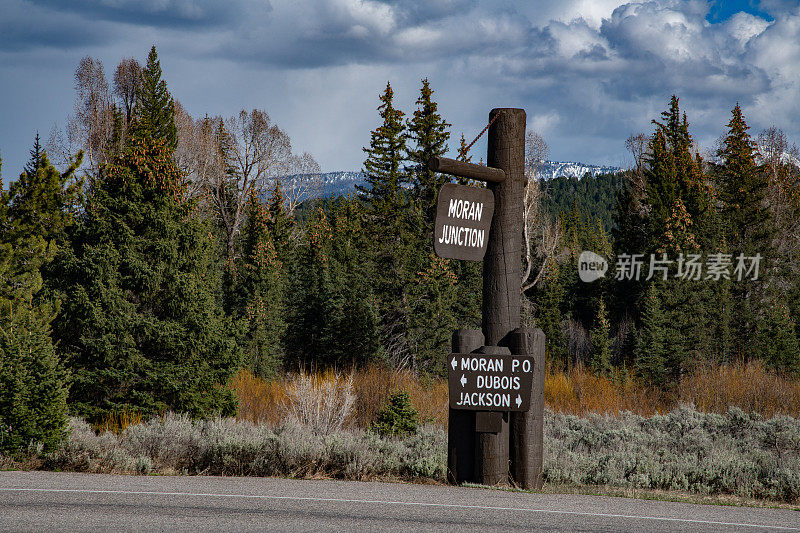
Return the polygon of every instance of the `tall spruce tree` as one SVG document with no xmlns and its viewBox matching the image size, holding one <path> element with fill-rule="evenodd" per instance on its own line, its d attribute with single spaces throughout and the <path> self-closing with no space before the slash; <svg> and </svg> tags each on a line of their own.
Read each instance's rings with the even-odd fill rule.
<svg viewBox="0 0 800 533">
<path fill-rule="evenodd" d="M 134 110 L 134 135 L 160 140 L 170 152 L 177 147 L 177 130 L 174 119 L 174 105 L 173 100 L 162 77 L 162 71 L 154 44 L 148 55 L 146 65 L 142 72 L 140 85 Z"/>
<path fill-rule="evenodd" d="M 592 353 L 590 361 L 590 367 L 595 374 L 606 377 L 610 376 L 612 371 L 611 358 L 611 352 L 610 323 L 604 300 L 601 298 L 597 307 L 597 313 L 595 319 L 595 324 L 590 333 L 590 338 L 592 346 Z"/>
<path fill-rule="evenodd" d="M 393 103 L 394 93 L 388 82 L 385 91 L 379 98 L 381 103 L 378 108 L 382 124 L 371 132 L 370 146 L 362 150 L 368 155 L 364 163 L 365 186 L 357 186 L 357 191 L 367 206 L 367 215 L 379 223 L 391 222 L 390 229 L 396 229 L 397 213 L 404 209 L 406 201 L 402 191 L 402 184 L 409 180 L 404 172 L 403 164 L 406 153 L 406 133 L 403 121 L 403 112 L 395 108 Z"/>
<path fill-rule="evenodd" d="M 420 93 L 413 116 L 407 123 L 408 136 L 415 146 L 409 146 L 407 159 L 413 164 L 411 168 L 414 198 L 422 210 L 424 217 L 424 233 L 429 249 L 431 245 L 427 234 L 432 232 L 438 192 L 442 185 L 450 181 L 448 176 L 430 170 L 426 164 L 431 158 L 444 155 L 447 151 L 447 141 L 450 135 L 448 129 L 450 125 L 441 116 L 438 112 L 438 104 L 431 99 L 433 92 L 426 77 L 422 82 Z"/>
<path fill-rule="evenodd" d="M 50 334 L 50 324 L 54 315 L 54 303 L 36 303 L 37 294 L 43 285 L 39 268 L 51 259 L 53 250 L 41 237 L 36 235 L 17 238 L 11 243 L 0 237 L 0 451 L 16 452 L 32 443 L 42 443 L 45 451 L 53 451 L 65 434 L 67 422 L 67 408 L 66 399 L 70 376 L 55 351 Z"/>
<path fill-rule="evenodd" d="M 378 310 L 370 282 L 373 277 L 368 263 L 362 255 L 365 248 L 361 209 L 360 205 L 348 199 L 337 199 L 329 216 L 320 209 L 307 221 L 294 265 L 292 285 L 293 290 L 292 309 L 287 337 L 292 366 L 298 365 L 322 367 L 338 365 L 360 365 L 373 359 L 379 348 Z"/>
<path fill-rule="evenodd" d="M 43 149 L 40 143 L 40 137 L 38 131 L 35 136 L 34 145 L 30 151 L 30 157 L 24 168 L 23 172 L 28 175 L 35 174 L 40 165 L 41 158 L 43 153 Z"/>
<path fill-rule="evenodd" d="M 797 376 L 800 375 L 800 339 L 798 339 L 796 328 L 787 305 L 780 303 L 766 311 L 767 317 L 763 322 L 757 336 L 762 358 L 768 365 L 776 370 Z"/>
<path fill-rule="evenodd" d="M 760 254 L 765 265 L 771 263 L 771 254 L 774 226 L 765 202 L 765 197 L 769 184 L 769 177 L 765 169 L 756 164 L 756 146 L 747 131 L 749 128 L 738 103 L 732 111 L 727 134 L 717 154 L 722 160 L 715 173 L 718 182 L 719 196 L 723 204 L 721 214 L 724 237 L 734 257 L 740 254 L 750 257 Z M 770 285 L 770 269 L 766 268 L 760 272 L 759 280 L 741 279 L 732 284 L 730 293 L 737 312 L 731 316 L 732 328 L 737 345 L 744 346 L 757 334 L 757 330 L 764 327 L 762 323 L 768 315 L 767 309 L 771 304 L 764 290 Z M 771 358 L 768 349 L 764 354 L 767 359 Z"/>
<path fill-rule="evenodd" d="M 661 308 L 660 297 L 655 283 L 651 283 L 644 299 L 644 310 L 641 327 L 635 353 L 635 367 L 637 375 L 648 384 L 661 387 L 666 381 L 666 363 L 668 356 L 668 348 L 666 336 L 666 328 L 665 317 Z"/>
<path fill-rule="evenodd" d="M 201 219 L 193 201 L 183 201 L 180 173 L 165 142 L 142 136 L 134 138 L 124 150 L 112 158 L 92 184 L 83 216 L 73 236 L 71 252 L 59 261 L 64 304 L 54 326 L 55 335 L 69 360 L 74 382 L 70 395 L 71 410 L 93 421 L 126 407 L 148 415 L 169 409 L 197 416 L 233 413 L 237 405 L 232 390 L 224 385 L 239 365 L 240 358 L 233 327 L 216 301 L 218 278 L 215 274 L 215 252 L 210 229 Z"/>
<path fill-rule="evenodd" d="M 727 240 L 733 250 L 750 255 L 757 253 L 765 254 L 771 240 L 769 213 L 764 204 L 765 195 L 768 187 L 768 174 L 755 164 L 756 147 L 747 131 L 749 127 L 746 123 L 738 102 L 731 113 L 732 117 L 728 124 L 728 132 L 718 153 L 722 160 L 718 175 L 720 183 L 720 194 L 723 204 L 723 211 L 728 223 Z"/>
<path fill-rule="evenodd" d="M 52 260 L 71 220 L 71 214 L 68 207 L 76 192 L 66 184 L 79 162 L 62 175 L 53 167 L 40 147 L 37 136 L 30 160 L 19 180 L 11 184 L 8 192 L 0 191 L 0 300 L 0 450 L 16 451 L 33 442 L 40 442 L 47 451 L 53 450 L 64 436 L 66 429 L 66 397 L 69 384 L 69 376 L 55 350 L 50 334 L 50 324 L 58 307 L 58 301 L 42 295 L 42 271 Z"/>
<path fill-rule="evenodd" d="M 235 316 L 245 321 L 244 360 L 254 374 L 264 378 L 273 377 L 283 367 L 284 351 L 284 338 L 286 326 L 286 276 L 271 235 L 269 212 L 252 190 L 247 205 L 247 218 L 243 231 L 241 257 L 237 260 L 234 311 Z"/>
<path fill-rule="evenodd" d="M 701 236 L 707 236 L 712 195 L 703 173 L 703 162 L 698 154 L 692 154 L 693 141 L 689 131 L 689 124 L 685 113 L 681 116 L 678 97 L 673 95 L 668 110 L 662 113 L 662 122 L 653 120 L 656 130 L 649 144 L 650 152 L 644 174 L 647 193 L 646 201 L 649 209 L 650 252 L 658 249 L 663 243 L 665 225 L 678 200 L 684 205 L 697 233 Z M 702 245 L 708 244 L 708 240 L 700 239 Z"/>
<path fill-rule="evenodd" d="M 17 181 L 10 184 L 8 192 L 8 212 L 9 222 L 28 234 L 39 235 L 46 241 L 55 240 L 57 244 L 62 244 L 66 238 L 66 231 L 74 222 L 74 216 L 80 197 L 83 182 L 76 178 L 75 174 L 82 161 L 82 152 L 79 152 L 70 165 L 62 174 L 50 162 L 45 152 L 38 147 L 38 137 L 30 158 Z"/>
<path fill-rule="evenodd" d="M 370 251 L 375 268 L 375 294 L 377 298 L 384 346 L 395 354 L 389 354 L 391 358 L 408 349 L 409 312 L 410 306 L 408 292 L 418 256 L 417 251 L 419 236 L 408 228 L 418 227 L 420 212 L 411 208 L 402 184 L 409 181 L 404 171 L 404 158 L 406 154 L 406 135 L 402 112 L 393 106 L 394 93 L 389 83 L 380 98 L 381 103 L 378 110 L 383 123 L 371 133 L 370 145 L 362 150 L 368 155 L 364 163 L 365 185 L 356 188 L 363 204 L 366 227 L 370 237 Z"/>
</svg>

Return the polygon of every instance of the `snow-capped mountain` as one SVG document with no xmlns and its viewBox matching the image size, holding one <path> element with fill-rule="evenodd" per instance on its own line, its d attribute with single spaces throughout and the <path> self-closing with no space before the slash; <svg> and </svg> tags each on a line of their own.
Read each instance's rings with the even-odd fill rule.
<svg viewBox="0 0 800 533">
<path fill-rule="evenodd" d="M 319 193 L 321 197 L 332 197 L 349 194 L 355 191 L 355 186 L 364 183 L 364 176 L 362 172 L 358 171 L 339 171 L 333 172 L 323 173 L 319 175 L 321 182 L 321 187 Z"/>
<path fill-rule="evenodd" d="M 567 162 L 547 161 L 538 172 L 538 176 L 543 179 L 551 179 L 562 176 L 581 178 L 588 173 L 592 176 L 620 171 L 619 167 L 594 165 L 575 162 Z M 331 197 L 349 194 L 355 191 L 356 185 L 364 185 L 364 174 L 360 171 L 339 171 L 320 174 L 321 184 L 319 195 L 323 197 Z"/>
<path fill-rule="evenodd" d="M 593 177 L 598 175 L 619 172 L 621 169 L 617 167 L 609 166 L 596 165 L 574 162 L 546 161 L 538 171 L 538 176 L 543 179 L 548 180 L 563 176 L 570 177 L 580 178 L 584 177 L 587 173 Z"/>
</svg>

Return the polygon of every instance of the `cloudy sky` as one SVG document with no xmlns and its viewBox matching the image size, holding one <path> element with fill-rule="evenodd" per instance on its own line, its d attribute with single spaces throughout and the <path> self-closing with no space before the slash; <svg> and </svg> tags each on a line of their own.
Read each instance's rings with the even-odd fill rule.
<svg viewBox="0 0 800 533">
<path fill-rule="evenodd" d="M 19 174 L 37 130 L 45 139 L 55 124 L 63 126 L 74 105 L 74 71 L 80 59 L 88 55 L 101 60 L 109 77 L 120 58 L 133 56 L 143 62 L 152 43 L 156 45 L 169 89 L 192 115 L 232 115 L 242 108 L 266 110 L 277 124 L 289 133 L 296 150 L 312 152 L 324 171 L 360 169 L 370 130 L 378 125 L 378 96 L 389 80 L 395 89 L 395 105 L 412 113 L 422 77 L 429 78 L 444 117 L 452 123 L 453 149 L 462 131 L 469 141 L 483 128 L 492 107 L 524 107 L 529 127 L 541 132 L 550 146 L 550 159 L 621 165 L 628 163 L 623 141 L 630 133 L 651 131 L 650 119 L 657 117 L 673 93 L 679 96 L 697 142 L 709 148 L 723 132 L 731 109 L 738 100 L 754 133 L 773 124 L 783 129 L 794 142 L 800 142 L 800 4 L 797 0 L 687 1 L 662 0 L 624 3 L 613 0 L 225 0 L 0 0 L 0 144 L 4 181 Z M 478 143 L 471 152 L 476 158 L 485 155 L 485 143 Z"/>
</svg>

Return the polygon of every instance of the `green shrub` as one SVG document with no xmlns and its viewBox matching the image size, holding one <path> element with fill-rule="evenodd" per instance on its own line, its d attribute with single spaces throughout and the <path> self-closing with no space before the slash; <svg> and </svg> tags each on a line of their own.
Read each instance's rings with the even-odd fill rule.
<svg viewBox="0 0 800 533">
<path fill-rule="evenodd" d="M 412 434 L 416 433 L 419 422 L 417 410 L 413 407 L 409 393 L 405 391 L 399 391 L 390 395 L 387 405 L 383 409 L 377 413 L 376 421 L 372 425 L 371 429 L 382 436 L 394 436 Z"/>
</svg>

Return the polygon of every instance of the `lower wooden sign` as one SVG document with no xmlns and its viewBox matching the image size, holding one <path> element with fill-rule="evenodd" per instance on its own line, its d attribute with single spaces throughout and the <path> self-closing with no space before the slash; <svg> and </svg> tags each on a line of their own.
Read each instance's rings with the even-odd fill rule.
<svg viewBox="0 0 800 533">
<path fill-rule="evenodd" d="M 494 355 L 475 353 L 468 354 L 450 354 L 448 362 L 449 406 L 453 409 L 488 411 L 529 411 L 534 367 L 533 357 L 518 355 Z"/>
</svg>

